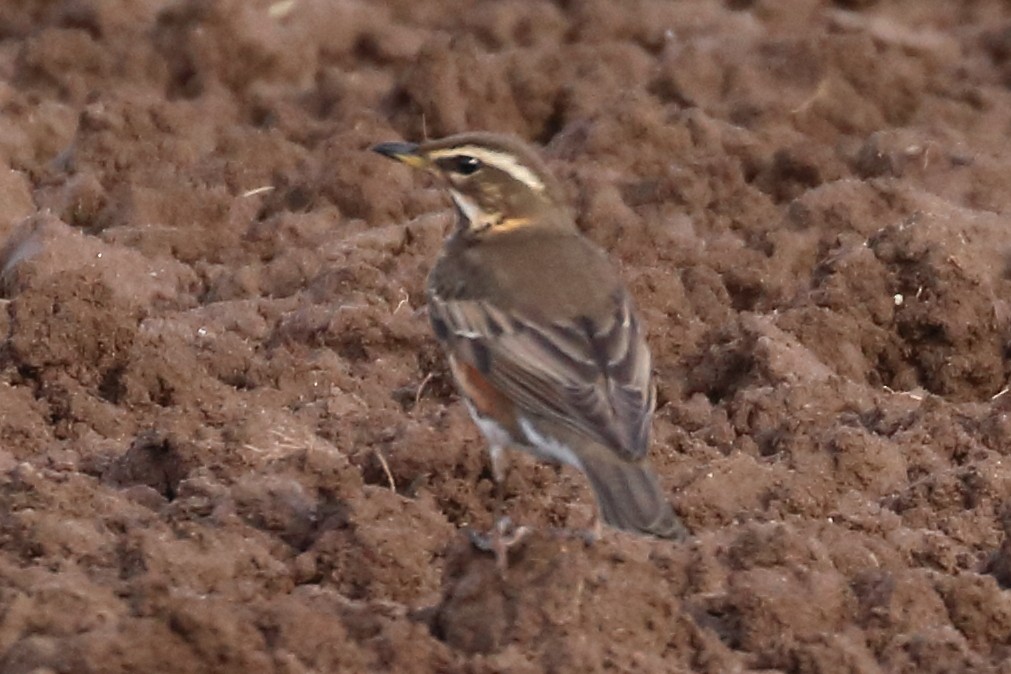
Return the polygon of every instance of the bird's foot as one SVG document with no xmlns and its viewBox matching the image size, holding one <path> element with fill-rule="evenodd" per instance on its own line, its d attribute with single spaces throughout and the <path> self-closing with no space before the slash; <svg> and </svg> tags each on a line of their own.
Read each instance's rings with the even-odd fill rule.
<svg viewBox="0 0 1011 674">
<path fill-rule="evenodd" d="M 511 548 L 522 541 L 532 530 L 526 526 L 515 526 L 509 516 L 499 518 L 489 533 L 484 534 L 468 529 L 467 534 L 473 546 L 479 550 L 486 552 L 490 552 L 494 555 L 499 572 L 504 575 L 508 565 L 508 553 Z"/>
</svg>

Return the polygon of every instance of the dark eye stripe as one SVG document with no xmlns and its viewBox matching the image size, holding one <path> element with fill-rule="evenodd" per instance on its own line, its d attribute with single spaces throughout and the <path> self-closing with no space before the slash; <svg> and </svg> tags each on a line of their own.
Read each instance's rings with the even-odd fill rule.
<svg viewBox="0 0 1011 674">
<path fill-rule="evenodd" d="M 477 172 L 483 165 L 481 161 L 474 157 L 466 155 L 457 155 L 438 159 L 436 163 L 442 170 L 463 175 L 471 175 Z"/>
</svg>

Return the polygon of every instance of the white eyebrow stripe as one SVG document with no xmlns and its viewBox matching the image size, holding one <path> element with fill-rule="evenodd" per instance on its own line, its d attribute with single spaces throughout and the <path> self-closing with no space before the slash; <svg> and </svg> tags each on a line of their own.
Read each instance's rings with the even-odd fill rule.
<svg viewBox="0 0 1011 674">
<path fill-rule="evenodd" d="M 512 155 L 472 145 L 466 145 L 444 149 L 436 150 L 427 155 L 433 160 L 448 157 L 462 155 L 474 157 L 483 163 L 503 171 L 515 179 L 525 184 L 536 191 L 543 191 L 545 186 L 542 180 L 531 170 L 517 161 Z"/>
</svg>

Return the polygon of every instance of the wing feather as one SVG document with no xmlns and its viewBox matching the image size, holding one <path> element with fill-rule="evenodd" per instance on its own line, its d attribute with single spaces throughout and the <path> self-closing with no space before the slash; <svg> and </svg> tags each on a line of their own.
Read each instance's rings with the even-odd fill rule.
<svg viewBox="0 0 1011 674">
<path fill-rule="evenodd" d="M 553 420 L 587 437 L 611 447 L 624 458 L 637 459 L 646 454 L 651 416 L 655 406 L 655 394 L 651 380 L 651 357 L 627 293 L 621 292 L 615 295 L 614 311 L 596 320 L 586 317 L 550 323 L 512 312 L 506 312 L 481 299 L 444 300 L 437 297 L 430 298 L 429 309 L 433 323 L 446 326 L 446 339 L 458 354 L 471 355 L 471 365 L 481 366 L 490 383 L 511 399 L 525 414 Z M 481 363 L 473 362 L 475 353 L 485 354 Z"/>
</svg>

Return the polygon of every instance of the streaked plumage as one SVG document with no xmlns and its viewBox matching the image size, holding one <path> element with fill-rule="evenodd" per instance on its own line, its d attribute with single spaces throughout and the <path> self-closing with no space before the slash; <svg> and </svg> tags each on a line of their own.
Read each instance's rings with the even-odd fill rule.
<svg viewBox="0 0 1011 674">
<path fill-rule="evenodd" d="M 605 254 L 578 232 L 550 172 L 532 149 L 513 138 L 489 134 L 464 134 L 416 146 L 403 143 L 380 144 L 375 150 L 445 178 L 461 219 L 430 274 L 428 284 L 429 313 L 434 332 L 446 349 L 452 372 L 474 418 L 488 439 L 495 464 L 506 444 L 523 448 L 541 459 L 570 464 L 589 476 L 604 522 L 619 528 L 664 537 L 681 537 L 685 532 L 663 495 L 646 459 L 656 395 L 651 378 L 651 357 L 631 299 Z"/>
</svg>

